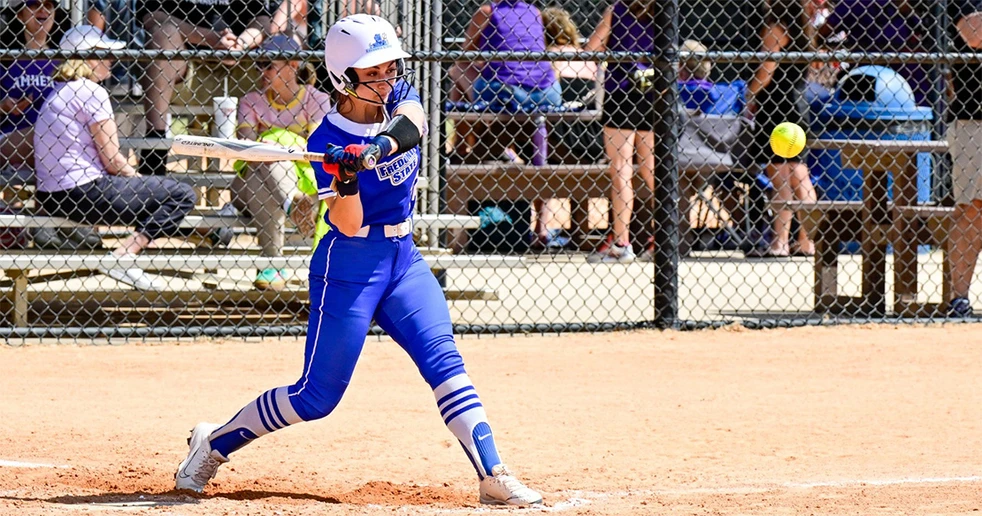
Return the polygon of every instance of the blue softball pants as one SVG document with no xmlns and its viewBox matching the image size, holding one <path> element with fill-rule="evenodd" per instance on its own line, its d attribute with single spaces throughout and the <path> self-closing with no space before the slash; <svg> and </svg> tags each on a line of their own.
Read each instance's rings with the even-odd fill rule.
<svg viewBox="0 0 982 516">
<path fill-rule="evenodd" d="M 463 361 L 454 342 L 449 310 L 442 290 L 413 241 L 411 236 L 386 238 L 383 226 L 372 226 L 367 237 L 348 237 L 335 230 L 330 231 L 319 243 L 313 255 L 309 276 L 310 290 L 310 314 L 302 377 L 289 390 L 289 399 L 298 416 L 307 421 L 326 417 L 338 405 L 348 385 L 373 319 L 408 353 L 426 382 L 434 388 L 453 376 L 465 373 Z"/>
</svg>

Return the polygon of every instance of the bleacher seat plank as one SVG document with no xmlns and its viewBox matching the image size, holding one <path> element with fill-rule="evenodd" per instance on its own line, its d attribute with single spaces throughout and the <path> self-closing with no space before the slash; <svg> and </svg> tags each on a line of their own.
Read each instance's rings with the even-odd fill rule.
<svg viewBox="0 0 982 516">
<path fill-rule="evenodd" d="M 432 229 L 438 230 L 447 229 L 472 229 L 480 226 L 480 219 L 476 216 L 449 214 L 424 214 L 415 216 L 414 223 L 415 229 L 426 231 Z M 16 214 L 2 214 L 0 218 L 0 227 L 23 227 L 27 228 L 42 227 L 87 227 L 91 225 L 77 223 L 65 218 L 34 215 Z M 207 228 L 220 227 L 245 228 L 250 226 L 250 219 L 245 217 L 210 215 L 189 215 L 182 221 L 181 228 Z"/>
<path fill-rule="evenodd" d="M 9 251 L 0 256 L 0 270 L 24 270 L 53 269 L 93 270 L 103 267 L 137 267 L 150 271 L 160 271 L 190 269 L 251 269 L 274 268 L 303 269 L 309 266 L 310 255 L 298 255 L 274 257 L 227 254 L 143 254 L 138 256 L 120 258 L 109 256 L 103 252 L 67 254 L 27 251 Z M 461 268 L 526 268 L 526 262 L 523 257 L 492 255 L 424 255 L 424 259 L 431 269 L 442 270 Z"/>
<path fill-rule="evenodd" d="M 236 304 L 309 303 L 309 290 L 305 288 L 291 288 L 278 291 L 249 289 L 250 290 L 227 289 L 139 291 L 131 289 L 111 290 L 89 290 L 78 292 L 62 290 L 45 290 L 28 292 L 26 299 L 27 303 L 73 303 L 83 304 L 90 303 L 110 305 L 118 307 L 157 306 L 163 305 L 212 304 Z M 496 291 L 488 289 L 462 290 L 447 289 L 443 291 L 446 299 L 452 301 L 499 301 Z"/>
</svg>

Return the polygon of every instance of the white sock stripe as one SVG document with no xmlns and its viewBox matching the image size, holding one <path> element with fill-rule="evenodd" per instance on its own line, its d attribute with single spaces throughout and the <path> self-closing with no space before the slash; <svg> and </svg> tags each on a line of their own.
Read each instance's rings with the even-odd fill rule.
<svg viewBox="0 0 982 516">
<path fill-rule="evenodd" d="M 450 409 L 458 405 L 464 399 L 478 396 L 473 386 L 467 386 L 443 398 L 442 403 L 438 403 L 438 409 L 443 416 Z"/>
<path fill-rule="evenodd" d="M 276 408 L 278 408 L 281 416 L 286 425 L 292 425 L 304 421 L 296 413 L 289 399 L 289 391 L 288 387 L 279 387 L 273 390 L 272 398 L 276 403 Z"/>
<path fill-rule="evenodd" d="M 453 402 L 462 395 L 466 395 L 465 388 L 473 389 L 473 385 L 467 374 L 460 374 L 448 379 L 436 387 L 433 391 L 439 408 L 442 412 L 446 405 Z M 447 396 L 454 395 L 451 397 Z"/>
<path fill-rule="evenodd" d="M 480 402 L 479 396 L 473 388 L 454 398 L 455 401 L 445 404 L 440 410 L 441 417 L 447 417 L 447 415 L 461 408 L 469 403 Z"/>
<path fill-rule="evenodd" d="M 274 403 L 273 394 L 274 394 L 273 390 L 269 390 L 263 395 L 266 400 L 267 411 L 272 423 L 273 422 L 279 430 L 287 426 L 287 425 L 279 413 L 277 407 Z"/>
<path fill-rule="evenodd" d="M 309 375 L 319 341 L 320 334 L 319 330 L 323 314 L 322 310 L 326 294 L 327 271 L 329 270 L 330 259 L 333 246 L 336 240 L 332 240 L 328 248 L 325 269 L 325 288 L 324 288 L 316 310 L 318 314 L 316 318 L 316 325 L 311 325 L 315 336 L 310 358 L 303 376 L 304 381 L 300 389 L 290 396 L 296 396 L 300 394 L 304 391 L 309 380 Z M 311 307 L 311 314 L 315 312 L 315 307 Z"/>
<path fill-rule="evenodd" d="M 263 405 L 264 395 L 262 395 L 253 402 L 256 404 L 257 415 L 258 414 L 260 422 L 264 429 L 268 432 L 272 432 L 278 429 L 269 419 L 266 414 L 266 412 Z"/>
</svg>

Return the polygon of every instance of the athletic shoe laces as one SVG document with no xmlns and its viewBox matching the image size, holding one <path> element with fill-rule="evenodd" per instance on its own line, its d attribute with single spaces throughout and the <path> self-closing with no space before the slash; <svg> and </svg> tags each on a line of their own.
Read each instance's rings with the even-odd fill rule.
<svg viewBox="0 0 982 516">
<path fill-rule="evenodd" d="M 192 477 L 194 481 L 200 485 L 205 485 L 217 474 L 217 470 L 221 463 L 220 461 L 208 454 L 205 459 Z"/>
</svg>

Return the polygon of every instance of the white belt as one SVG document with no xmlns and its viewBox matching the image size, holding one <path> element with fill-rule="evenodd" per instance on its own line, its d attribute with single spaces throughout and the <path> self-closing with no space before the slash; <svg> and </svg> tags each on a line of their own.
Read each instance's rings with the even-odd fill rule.
<svg viewBox="0 0 982 516">
<path fill-rule="evenodd" d="M 410 234 L 413 232 L 413 223 L 411 218 L 408 218 L 400 224 L 392 225 L 384 225 L 384 233 L 386 238 L 400 238 Z M 367 238 L 370 232 L 371 226 L 364 226 L 353 237 Z"/>
</svg>

